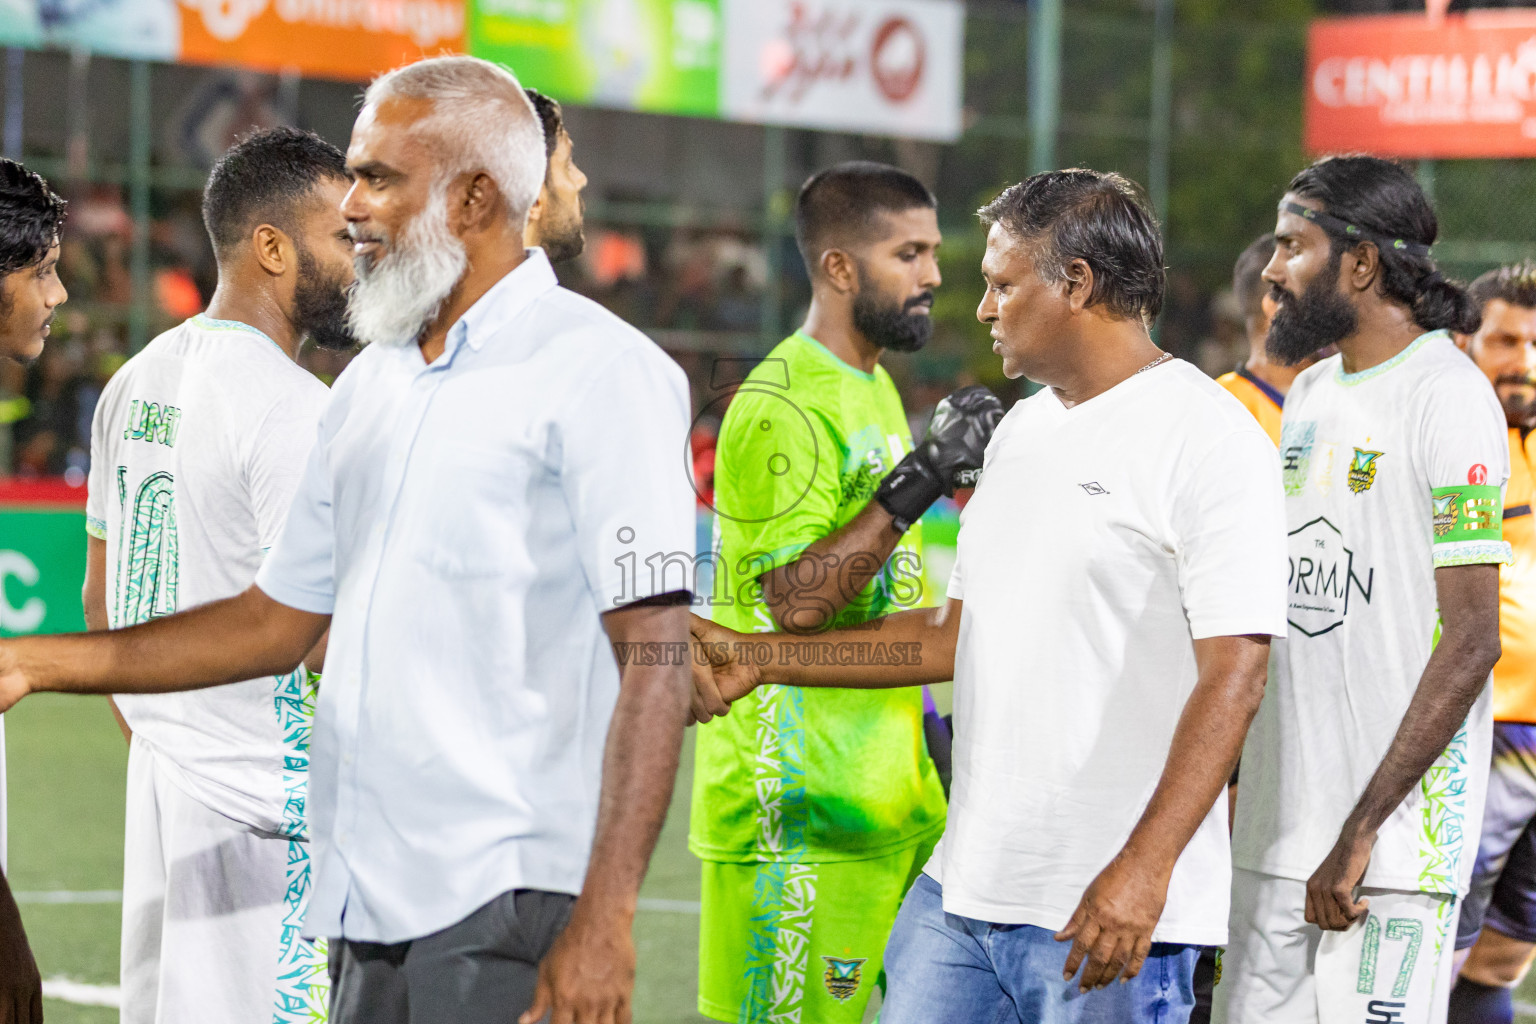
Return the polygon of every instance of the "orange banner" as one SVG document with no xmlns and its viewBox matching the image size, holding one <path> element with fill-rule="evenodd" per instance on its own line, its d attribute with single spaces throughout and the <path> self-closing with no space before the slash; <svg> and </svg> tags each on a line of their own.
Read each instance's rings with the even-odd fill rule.
<svg viewBox="0 0 1536 1024">
<path fill-rule="evenodd" d="M 1451 15 L 1435 22 L 1423 15 L 1379 15 L 1315 20 L 1309 32 L 1305 144 L 1314 153 L 1365 151 L 1383 156 L 1419 158 L 1492 158 L 1536 156 L 1536 10 L 1490 10 Z"/>
<path fill-rule="evenodd" d="M 270 71 L 293 69 L 306 76 L 362 81 L 421 56 L 465 50 L 465 0 L 181 0 L 181 61 L 246 67 Z"/>
</svg>

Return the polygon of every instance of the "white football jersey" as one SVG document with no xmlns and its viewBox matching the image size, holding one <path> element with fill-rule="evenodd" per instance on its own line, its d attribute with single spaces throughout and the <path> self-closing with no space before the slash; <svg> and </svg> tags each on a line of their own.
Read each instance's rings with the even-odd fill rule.
<svg viewBox="0 0 1536 1024">
<path fill-rule="evenodd" d="M 107 541 L 107 601 L 110 625 L 115 629 L 238 594 L 249 586 L 282 525 L 314 440 L 328 390 L 263 333 L 247 325 L 197 316 L 156 338 L 112 377 L 94 414 L 86 528 Z M 266 832 L 302 836 L 312 698 L 306 701 L 302 667 L 293 674 L 180 693 L 118 696 L 117 704 L 138 739 L 153 745 L 169 762 L 185 790 L 214 810 Z"/>
</svg>

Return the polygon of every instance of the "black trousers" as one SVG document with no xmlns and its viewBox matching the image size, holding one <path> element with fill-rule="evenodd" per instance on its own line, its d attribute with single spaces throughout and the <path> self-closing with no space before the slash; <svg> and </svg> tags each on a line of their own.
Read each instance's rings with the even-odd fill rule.
<svg viewBox="0 0 1536 1024">
<path fill-rule="evenodd" d="M 329 1018 L 332 1024 L 508 1024 L 532 1005 L 539 963 L 569 922 L 574 896 L 528 889 L 503 893 L 458 923 L 424 938 L 393 944 L 332 940 L 328 965 L 332 984 Z"/>
</svg>

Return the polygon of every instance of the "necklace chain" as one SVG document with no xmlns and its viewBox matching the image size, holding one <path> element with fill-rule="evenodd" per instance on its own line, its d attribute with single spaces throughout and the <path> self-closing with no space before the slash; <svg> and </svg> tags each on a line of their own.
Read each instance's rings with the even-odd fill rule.
<svg viewBox="0 0 1536 1024">
<path fill-rule="evenodd" d="M 1133 375 L 1142 373 L 1151 369 L 1173 358 L 1173 353 L 1169 352 L 1163 352 L 1155 359 L 1139 369 Z"/>
</svg>

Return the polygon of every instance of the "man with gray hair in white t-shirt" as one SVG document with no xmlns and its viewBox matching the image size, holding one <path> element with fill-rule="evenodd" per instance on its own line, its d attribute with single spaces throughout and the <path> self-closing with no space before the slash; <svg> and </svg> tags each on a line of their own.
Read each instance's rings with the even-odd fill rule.
<svg viewBox="0 0 1536 1024">
<path fill-rule="evenodd" d="M 1198 948 L 1225 942 L 1230 869 L 1223 790 L 1262 695 L 1270 637 L 1283 634 L 1286 567 L 1281 489 L 1274 446 L 1237 400 L 1193 367 L 1159 351 L 1147 333 L 1164 289 L 1161 239 L 1139 190 L 1119 175 L 1069 169 L 1037 175 L 1009 189 L 980 212 L 989 230 L 979 319 L 989 324 L 1005 373 L 1049 385 L 1008 412 L 988 445 L 980 485 L 964 511 L 947 607 L 892 614 L 870 628 L 806 637 L 740 636 L 697 618 L 693 628 L 712 667 L 695 669 L 695 717 L 705 720 L 759 684 L 900 687 L 954 678 L 956 685 L 955 773 L 944 839 L 903 903 L 886 952 L 885 1024 L 1137 1024 L 1188 1019 Z"/>
</svg>

